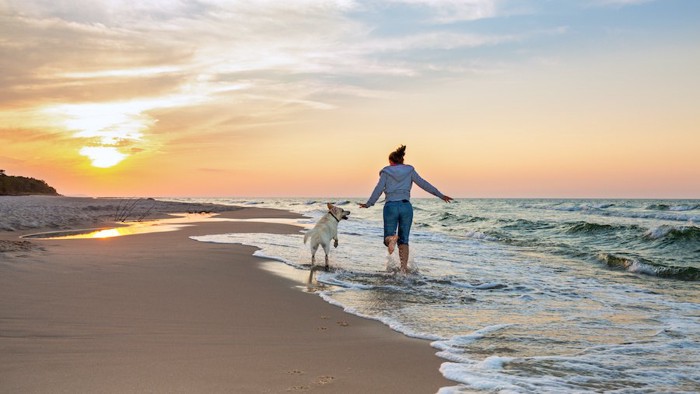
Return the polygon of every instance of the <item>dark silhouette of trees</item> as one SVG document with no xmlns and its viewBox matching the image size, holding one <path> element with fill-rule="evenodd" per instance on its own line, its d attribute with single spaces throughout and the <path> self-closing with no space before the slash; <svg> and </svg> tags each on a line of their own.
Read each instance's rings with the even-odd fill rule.
<svg viewBox="0 0 700 394">
<path fill-rule="evenodd" d="M 0 195 L 34 195 L 38 194 L 51 195 L 58 195 L 57 191 L 52 187 L 48 185 L 45 181 L 33 178 L 20 176 L 10 176 L 5 173 L 5 170 L 0 170 Z"/>
</svg>

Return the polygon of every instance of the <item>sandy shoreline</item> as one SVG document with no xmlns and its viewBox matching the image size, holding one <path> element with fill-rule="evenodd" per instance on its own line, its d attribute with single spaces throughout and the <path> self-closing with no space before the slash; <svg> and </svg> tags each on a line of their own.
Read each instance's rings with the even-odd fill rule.
<svg viewBox="0 0 700 394">
<path fill-rule="evenodd" d="M 166 217 L 168 213 L 183 212 L 223 212 L 240 208 L 210 204 L 193 204 L 163 201 L 146 198 L 131 198 L 127 199 L 49 196 L 0 196 L 0 231 L 17 231 L 37 229 L 51 230 L 74 229 L 86 226 L 94 226 L 113 221 L 126 221 L 142 219 L 153 219 Z"/>
<path fill-rule="evenodd" d="M 431 393 L 455 383 L 445 380 L 438 371 L 441 362 L 427 341 L 408 338 L 379 323 L 350 315 L 315 296 L 295 289 L 296 283 L 260 269 L 252 247 L 196 242 L 188 236 L 233 232 L 295 232 L 300 229 L 289 225 L 254 222 L 205 222 L 176 231 L 96 240 L 36 240 L 0 254 L 0 392 L 324 392 L 351 393 L 360 392 Z M 231 218 L 276 217 L 292 213 L 246 207 L 221 214 Z M 53 225 L 0 233 L 0 241 L 17 242 L 19 234 L 57 227 Z"/>
</svg>

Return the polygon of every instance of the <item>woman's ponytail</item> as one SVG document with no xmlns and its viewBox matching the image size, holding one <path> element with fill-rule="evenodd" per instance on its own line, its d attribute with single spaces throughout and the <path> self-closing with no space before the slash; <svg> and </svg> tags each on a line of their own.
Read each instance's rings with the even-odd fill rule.
<svg viewBox="0 0 700 394">
<path fill-rule="evenodd" d="M 394 151 L 390 153 L 389 158 L 390 161 L 397 164 L 403 164 L 404 162 L 404 158 L 406 149 L 406 145 L 401 145 Z"/>
</svg>

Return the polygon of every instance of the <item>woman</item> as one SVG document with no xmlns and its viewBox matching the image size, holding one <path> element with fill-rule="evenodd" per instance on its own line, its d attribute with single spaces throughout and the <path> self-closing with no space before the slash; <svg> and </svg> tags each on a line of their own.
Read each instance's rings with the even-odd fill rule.
<svg viewBox="0 0 700 394">
<path fill-rule="evenodd" d="M 424 190 L 447 202 L 453 201 L 451 197 L 444 195 L 436 188 L 419 176 L 412 166 L 404 164 L 406 146 L 402 145 L 389 155 L 389 166 L 383 168 L 380 172 L 380 178 L 371 196 L 366 203 L 358 204 L 362 208 L 368 208 L 374 205 L 382 192 L 386 195 L 383 212 L 384 228 L 384 243 L 388 248 L 388 253 L 392 254 L 398 241 L 399 254 L 402 272 L 407 274 L 408 268 L 409 246 L 409 235 L 413 217 L 413 210 L 410 200 L 410 192 L 413 182 Z"/>
</svg>

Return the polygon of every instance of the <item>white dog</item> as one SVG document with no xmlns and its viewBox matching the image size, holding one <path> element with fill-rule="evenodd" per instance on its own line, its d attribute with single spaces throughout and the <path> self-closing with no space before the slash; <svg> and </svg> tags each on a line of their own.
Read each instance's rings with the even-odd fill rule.
<svg viewBox="0 0 700 394">
<path fill-rule="evenodd" d="M 325 254 L 325 268 L 329 269 L 329 263 L 330 241 L 334 239 L 334 247 L 338 247 L 338 237 L 337 230 L 340 220 L 347 219 L 350 212 L 328 203 L 327 206 L 329 210 L 316 224 L 311 230 L 307 231 L 304 237 L 304 244 L 310 241 L 309 245 L 312 253 L 312 267 L 315 262 L 315 254 L 319 246 L 323 247 Z"/>
</svg>

